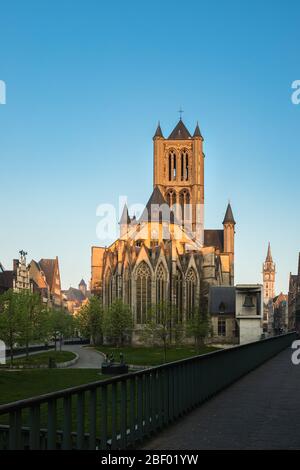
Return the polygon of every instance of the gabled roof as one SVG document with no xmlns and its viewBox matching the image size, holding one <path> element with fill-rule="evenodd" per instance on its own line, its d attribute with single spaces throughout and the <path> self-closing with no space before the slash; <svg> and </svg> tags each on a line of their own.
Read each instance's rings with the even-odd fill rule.
<svg viewBox="0 0 300 470">
<path fill-rule="evenodd" d="M 84 280 L 85 279 L 82 279 L 79 284 L 79 286 L 85 286 L 86 288 L 87 285 Z"/>
<path fill-rule="evenodd" d="M 47 282 L 51 289 L 53 284 L 54 272 L 55 274 L 56 259 L 41 259 L 39 262 L 40 267 L 43 272 L 44 272 Z"/>
<path fill-rule="evenodd" d="M 228 204 L 225 215 L 223 222 L 223 225 L 227 223 L 231 223 L 235 225 L 236 223 L 234 219 L 234 218 L 232 210 L 230 203 L 228 203 Z"/>
<path fill-rule="evenodd" d="M 180 119 L 178 123 L 175 127 L 171 133 L 168 138 L 168 140 L 185 140 L 193 138 L 191 136 L 191 135 L 186 127 L 183 122 L 181 118 Z"/>
<path fill-rule="evenodd" d="M 158 122 L 158 125 L 155 133 L 153 137 L 153 139 L 157 137 L 162 137 L 162 138 L 164 137 L 160 126 L 160 122 Z"/>
<path fill-rule="evenodd" d="M 71 287 L 66 291 L 64 293 L 65 295 L 69 301 L 75 301 L 82 302 L 86 298 L 80 289 L 76 289 L 76 288 Z"/>
<path fill-rule="evenodd" d="M 140 218 L 138 222 L 169 222 L 174 223 L 174 216 L 162 194 L 158 186 L 156 186 L 153 191 Z"/>
</svg>

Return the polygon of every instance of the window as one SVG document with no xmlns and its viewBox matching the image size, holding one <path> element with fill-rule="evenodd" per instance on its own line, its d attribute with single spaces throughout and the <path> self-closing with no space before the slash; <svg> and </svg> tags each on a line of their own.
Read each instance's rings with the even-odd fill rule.
<svg viewBox="0 0 300 470">
<path fill-rule="evenodd" d="M 124 275 L 124 298 L 125 302 L 127 305 L 131 305 L 131 273 L 129 270 L 129 268 L 126 268 Z"/>
<path fill-rule="evenodd" d="M 190 268 L 188 272 L 186 278 L 186 285 L 187 307 L 187 319 L 188 319 L 192 318 L 194 311 L 195 307 L 196 287 L 196 282 L 197 280 L 196 275 L 194 269 Z"/>
<path fill-rule="evenodd" d="M 162 305 L 166 300 L 166 278 L 165 271 L 162 264 L 160 263 L 156 273 L 156 319 L 157 323 L 161 323 L 161 309 Z"/>
<path fill-rule="evenodd" d="M 105 302 L 107 306 L 110 306 L 113 300 L 113 278 L 111 274 L 111 271 L 109 270 L 106 275 L 105 280 Z"/>
<path fill-rule="evenodd" d="M 169 181 L 176 180 L 176 154 L 174 151 L 170 151 L 169 153 L 168 162 L 168 167 Z"/>
<path fill-rule="evenodd" d="M 151 272 L 149 266 L 145 262 L 141 262 L 137 269 L 136 276 L 136 303 L 137 313 L 136 320 L 138 324 L 145 324 L 147 317 L 147 313 L 151 306 L 151 295 L 152 291 L 151 286 Z"/>
<path fill-rule="evenodd" d="M 218 336 L 220 336 L 225 337 L 226 335 L 226 320 L 224 319 L 220 319 L 219 317 L 218 322 Z"/>
<path fill-rule="evenodd" d="M 172 190 L 169 190 L 166 196 L 167 204 L 168 202 L 169 207 L 171 207 L 176 204 L 176 192 Z"/>
<path fill-rule="evenodd" d="M 181 152 L 181 181 L 188 181 L 189 177 L 189 159 L 188 152 L 185 150 Z"/>
<path fill-rule="evenodd" d="M 176 303 L 177 321 L 182 323 L 183 319 L 183 280 L 181 272 L 177 267 L 176 272 L 175 283 Z"/>
<path fill-rule="evenodd" d="M 181 210 L 182 223 L 183 225 L 190 220 L 190 194 L 188 190 L 186 189 L 185 189 L 180 192 L 179 199 Z"/>
</svg>

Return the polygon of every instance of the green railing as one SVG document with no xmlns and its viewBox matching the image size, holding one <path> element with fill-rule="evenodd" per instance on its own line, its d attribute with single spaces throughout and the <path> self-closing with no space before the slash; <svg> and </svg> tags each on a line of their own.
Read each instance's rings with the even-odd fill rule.
<svg viewBox="0 0 300 470">
<path fill-rule="evenodd" d="M 273 356 L 290 345 L 297 336 L 295 332 L 191 358 L 88 384 L 0 406 L 0 449 L 123 449 L 134 446 L 145 438 L 158 431 L 180 417 Z"/>
</svg>

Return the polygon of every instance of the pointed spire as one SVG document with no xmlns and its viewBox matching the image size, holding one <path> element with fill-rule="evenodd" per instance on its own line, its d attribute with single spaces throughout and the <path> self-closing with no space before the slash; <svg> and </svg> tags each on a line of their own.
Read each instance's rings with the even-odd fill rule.
<svg viewBox="0 0 300 470">
<path fill-rule="evenodd" d="M 193 136 L 194 138 L 197 137 L 203 140 L 203 137 L 202 137 L 198 122 L 198 120 L 196 126 Z"/>
<path fill-rule="evenodd" d="M 121 217 L 119 224 L 122 225 L 126 225 L 130 224 L 131 221 L 128 212 L 128 208 L 126 203 L 125 203 Z"/>
<path fill-rule="evenodd" d="M 270 242 L 268 244 L 268 249 L 267 253 L 266 262 L 273 262 L 271 251 Z"/>
<path fill-rule="evenodd" d="M 184 124 L 181 118 L 180 119 L 178 123 L 175 127 L 171 133 L 168 138 L 170 140 L 186 140 L 191 139 L 191 136 L 188 130 Z"/>
<path fill-rule="evenodd" d="M 160 123 L 158 120 L 158 125 L 155 133 L 153 137 L 153 139 L 157 138 L 159 137 L 164 138 L 160 125 Z"/>
<path fill-rule="evenodd" d="M 230 202 L 229 201 L 226 211 L 225 216 L 223 221 L 223 225 L 227 224 L 231 224 L 230 223 L 235 225 L 236 223 L 234 219 L 234 218 Z"/>
</svg>

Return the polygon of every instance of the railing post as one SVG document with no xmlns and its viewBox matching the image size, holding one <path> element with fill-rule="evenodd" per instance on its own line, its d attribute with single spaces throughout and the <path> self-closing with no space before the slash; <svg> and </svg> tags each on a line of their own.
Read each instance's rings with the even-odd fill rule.
<svg viewBox="0 0 300 470">
<path fill-rule="evenodd" d="M 22 422 L 21 411 L 19 410 L 14 411 L 16 412 L 11 412 L 9 415 L 9 449 L 14 450 L 22 449 L 22 434 L 21 436 Z"/>
<path fill-rule="evenodd" d="M 38 450 L 40 447 L 40 406 L 38 405 L 33 405 L 30 409 L 30 430 L 29 445 L 31 450 Z"/>
<path fill-rule="evenodd" d="M 93 388 L 90 392 L 89 397 L 89 449 L 91 450 L 95 450 L 96 448 L 96 410 L 97 396 L 96 398 L 97 389 Z"/>
<path fill-rule="evenodd" d="M 48 420 L 47 441 L 47 449 L 51 450 L 55 450 L 56 448 L 56 400 L 54 399 L 48 401 Z"/>
<path fill-rule="evenodd" d="M 129 441 L 132 445 L 135 441 L 135 436 L 136 432 L 135 428 L 136 422 L 135 423 L 136 409 L 136 397 L 135 378 L 131 378 L 130 381 L 130 405 L 129 403 L 130 411 L 130 420 L 129 424 L 130 428 Z"/>
<path fill-rule="evenodd" d="M 77 394 L 77 434 L 76 447 L 79 451 L 80 450 L 84 449 L 85 445 L 84 435 L 85 423 L 84 415 L 85 403 L 85 394 L 86 393 L 82 392 Z"/>
<path fill-rule="evenodd" d="M 120 433 L 121 437 L 120 442 L 120 446 L 121 450 L 126 448 L 127 436 L 127 381 L 125 378 L 121 383 L 121 400 L 120 421 Z"/>
<path fill-rule="evenodd" d="M 106 387 L 105 385 L 101 387 L 101 403 L 100 420 L 101 424 L 100 435 L 100 445 L 102 450 L 108 449 L 107 448 L 107 385 Z"/>
<path fill-rule="evenodd" d="M 63 411 L 64 415 L 63 424 L 63 439 L 62 446 L 63 450 L 68 450 L 72 448 L 71 429 L 72 425 L 71 400 L 71 395 L 68 395 L 64 397 L 63 402 Z"/>
<path fill-rule="evenodd" d="M 117 448 L 117 385 L 115 381 L 112 385 L 111 404 L 111 449 L 113 450 Z"/>
</svg>

